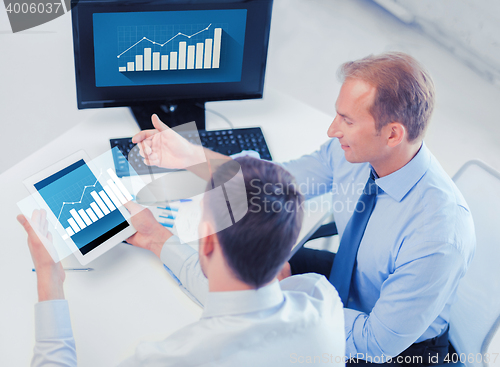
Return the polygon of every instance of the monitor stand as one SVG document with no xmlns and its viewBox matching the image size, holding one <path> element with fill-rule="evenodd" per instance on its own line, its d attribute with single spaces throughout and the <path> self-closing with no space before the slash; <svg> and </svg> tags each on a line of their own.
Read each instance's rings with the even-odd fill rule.
<svg viewBox="0 0 500 367">
<path fill-rule="evenodd" d="M 141 130 L 152 129 L 154 128 L 152 124 L 151 117 L 153 114 L 157 114 L 161 121 L 167 125 L 173 127 L 189 122 L 195 121 L 198 130 L 205 130 L 205 109 L 204 102 L 184 102 L 182 103 L 163 104 L 134 106 L 130 107 L 133 114 Z"/>
</svg>

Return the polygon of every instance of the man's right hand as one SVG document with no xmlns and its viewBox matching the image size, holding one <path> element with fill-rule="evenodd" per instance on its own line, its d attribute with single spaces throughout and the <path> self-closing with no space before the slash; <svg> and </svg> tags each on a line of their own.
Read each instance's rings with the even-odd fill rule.
<svg viewBox="0 0 500 367">
<path fill-rule="evenodd" d="M 189 142 L 184 138 L 161 121 L 155 113 L 152 117 L 152 122 L 155 129 L 142 131 L 134 136 L 132 140 L 133 143 L 139 144 L 141 156 L 144 158 L 144 163 L 148 165 L 153 165 L 165 168 L 174 169 L 185 169 L 191 166 L 201 163 L 206 162 L 205 154 L 202 146 L 195 145 Z"/>
<path fill-rule="evenodd" d="M 140 247 L 151 251 L 160 257 L 163 245 L 173 234 L 160 224 L 154 217 L 150 210 L 143 207 L 135 202 L 130 201 L 124 205 L 131 214 L 131 220 L 132 224 L 137 231 L 137 232 L 126 240 L 126 242 L 138 247 Z"/>
</svg>

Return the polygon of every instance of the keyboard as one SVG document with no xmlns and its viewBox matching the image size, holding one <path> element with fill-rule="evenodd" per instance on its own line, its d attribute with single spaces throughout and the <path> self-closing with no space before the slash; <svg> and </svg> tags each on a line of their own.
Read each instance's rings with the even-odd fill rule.
<svg viewBox="0 0 500 367">
<path fill-rule="evenodd" d="M 271 155 L 263 134 L 261 128 L 256 127 L 254 128 L 245 128 L 209 131 L 204 130 L 194 131 L 179 131 L 179 134 L 192 143 L 197 144 L 219 153 L 226 155 L 230 155 L 238 153 L 244 150 L 254 150 L 260 154 L 261 159 L 272 160 Z M 128 161 L 137 174 L 147 174 L 168 172 L 172 172 L 173 170 L 161 168 L 154 166 L 148 166 L 143 163 L 143 159 L 139 153 L 139 147 L 132 143 L 131 138 L 119 138 L 115 139 L 110 139 L 111 148 L 117 147 L 124 156 L 121 156 L 113 151 L 113 156 L 117 177 L 130 176 Z"/>
</svg>

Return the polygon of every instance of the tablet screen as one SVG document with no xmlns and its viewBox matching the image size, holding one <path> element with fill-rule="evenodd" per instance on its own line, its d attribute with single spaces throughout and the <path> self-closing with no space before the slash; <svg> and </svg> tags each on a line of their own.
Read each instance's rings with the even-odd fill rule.
<svg viewBox="0 0 500 367">
<path fill-rule="evenodd" d="M 65 232 L 63 239 L 71 238 L 78 248 L 80 252 L 84 255 L 129 226 L 126 220 L 118 208 L 124 203 L 123 198 L 129 196 L 119 182 L 113 182 L 114 175 L 109 175 L 113 178 L 107 181 L 107 185 L 102 186 L 98 178 L 92 172 L 83 159 L 34 184 L 36 189 L 57 219 L 57 225 L 61 225 Z"/>
</svg>

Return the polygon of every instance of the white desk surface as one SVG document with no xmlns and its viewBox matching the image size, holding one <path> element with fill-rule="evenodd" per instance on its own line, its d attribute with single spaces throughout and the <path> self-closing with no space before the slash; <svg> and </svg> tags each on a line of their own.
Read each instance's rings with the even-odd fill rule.
<svg viewBox="0 0 500 367">
<path fill-rule="evenodd" d="M 120 244 L 89 265 L 98 269 L 92 273 L 66 273 L 65 292 L 70 305 L 73 329 L 76 340 L 79 366 L 113 366 L 133 351 L 139 340 L 161 340 L 177 329 L 197 320 L 202 310 L 184 295 L 165 272 L 161 263 L 152 253 L 124 244 Z M 31 358 L 34 342 L 34 327 L 33 306 L 37 300 L 35 274 L 31 272 L 32 263 L 26 241 L 26 234 L 15 218 L 19 211 L 15 204 L 29 194 L 22 181 L 43 168 L 82 148 L 93 158 L 109 149 L 109 138 L 131 136 L 139 130 L 128 110 L 124 108 L 99 109 L 88 119 L 52 141 L 35 153 L 0 175 L 0 186 L 2 190 L 2 209 L 0 214 L 3 239 L 0 252 L 0 288 L 3 294 L 0 304 L 0 365 L 11 366 L 27 366 Z M 232 101 L 208 103 L 207 107 L 225 115 L 237 127 L 261 126 L 275 161 L 285 161 L 313 151 L 322 143 L 327 140 L 326 131 L 331 121 L 330 117 L 290 97 L 272 90 L 266 90 L 263 100 Z M 228 128 L 227 124 L 217 116 L 207 111 L 207 129 Z"/>
</svg>

